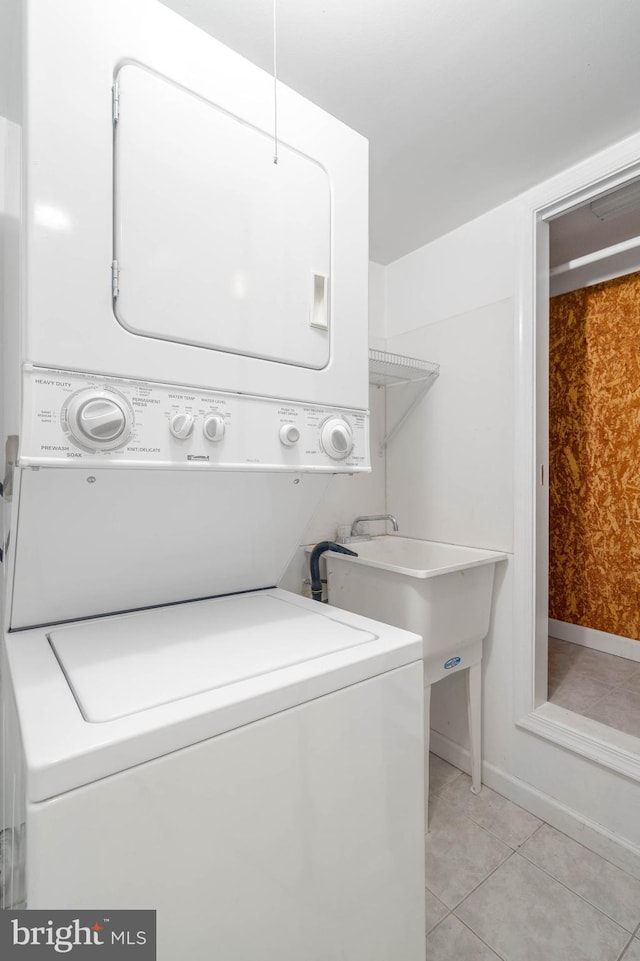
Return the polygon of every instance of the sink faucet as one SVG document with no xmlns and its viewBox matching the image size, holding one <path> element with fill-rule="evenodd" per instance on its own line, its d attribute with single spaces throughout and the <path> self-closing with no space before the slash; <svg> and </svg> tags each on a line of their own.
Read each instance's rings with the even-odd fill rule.
<svg viewBox="0 0 640 961">
<path fill-rule="evenodd" d="M 360 522 L 388 520 L 392 523 L 394 533 L 398 531 L 398 524 L 396 518 L 391 514 L 378 514 L 380 515 L 359 516 L 353 521 L 351 529 L 351 536 L 353 537 L 357 536 L 357 528 Z"/>
</svg>

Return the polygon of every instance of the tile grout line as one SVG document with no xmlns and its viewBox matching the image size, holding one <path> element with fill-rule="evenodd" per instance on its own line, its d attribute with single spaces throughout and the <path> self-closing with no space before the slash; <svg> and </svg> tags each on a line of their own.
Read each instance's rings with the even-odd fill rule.
<svg viewBox="0 0 640 961">
<path fill-rule="evenodd" d="M 606 911 L 594 904 L 589 900 L 560 879 L 555 876 L 525 854 L 521 853 L 521 857 L 548 877 L 559 884 L 586 904 L 604 917 L 608 919 L 623 931 L 628 934 L 633 938 L 633 933 L 618 921 L 611 917 Z"/>
<path fill-rule="evenodd" d="M 497 865 L 470 891 L 451 909 L 451 913 L 455 913 L 466 900 L 470 897 L 490 878 L 517 853 L 515 850 L 511 849 L 509 855 Z M 458 920 L 463 921 L 459 917 Z"/>
<path fill-rule="evenodd" d="M 537 868 L 550 879 L 555 881 L 603 917 L 609 920 L 629 937 L 621 953 L 614 961 L 623 961 L 624 955 L 634 940 L 634 934 L 629 931 L 590 902 L 557 879 L 529 859 L 521 855 L 526 862 Z M 459 908 L 487 881 L 514 856 L 520 853 L 515 849 L 510 856 L 498 865 L 471 891 L 449 912 L 466 927 L 493 952 L 497 954 L 494 948 L 482 939 L 480 935 L 461 918 L 456 913 Z M 446 919 L 444 917 L 432 931 Z M 640 923 L 635 930 L 640 931 Z M 543 823 L 538 830 L 543 827 L 546 822 Z"/>
<path fill-rule="evenodd" d="M 592 700 L 591 699 L 578 710 L 573 708 L 566 708 L 581 716 L 590 717 L 586 712 L 595 708 L 602 700 L 622 690 L 633 695 L 637 695 L 640 701 L 640 692 L 625 687 L 626 679 L 615 682 L 603 681 L 600 676 L 594 676 L 581 670 L 579 664 L 574 663 L 575 654 L 561 651 L 556 651 L 560 656 L 568 658 L 568 669 L 563 677 L 556 679 L 561 683 L 568 677 L 571 682 L 571 678 L 576 676 L 590 680 L 603 686 L 607 686 L 609 690 Z M 615 657 L 628 661 L 631 659 L 608 654 L 604 652 L 593 650 L 596 657 L 607 658 Z M 558 703 L 552 700 L 557 690 L 556 685 L 549 698 L 552 703 Z M 637 732 L 625 731 L 633 736 L 638 736 Z M 551 688 L 552 678 L 550 674 L 549 681 L 549 688 Z M 571 644 L 556 638 L 563 644 Z M 616 730 L 622 729 L 610 724 Z M 640 662 L 630 662 L 635 664 L 640 666 Z M 573 646 L 582 648 L 581 644 Z M 637 670 L 631 673 L 639 673 Z M 585 649 L 591 651 L 593 649 Z M 560 702 L 559 706 L 563 706 Z"/>
<path fill-rule="evenodd" d="M 491 877 L 517 853 L 515 850 L 512 850 L 510 855 L 506 858 L 498 865 L 462 899 L 450 913 L 468 930 L 502 961 L 506 961 L 503 955 L 500 954 L 479 935 L 475 930 L 455 913 L 465 901 L 470 897 Z"/>
<path fill-rule="evenodd" d="M 497 792 L 493 792 L 504 801 L 539 821 L 540 823 L 534 827 L 529 835 L 515 846 L 473 817 L 473 815 L 463 810 L 458 811 L 460 814 L 485 831 L 492 837 L 499 841 L 516 852 L 526 843 L 547 823 L 521 806 L 504 797 Z M 481 785 L 481 787 L 486 787 L 486 785 Z M 428 836 L 429 835 L 425 835 L 425 840 Z M 429 804 L 431 805 L 431 798 Z"/>
<path fill-rule="evenodd" d="M 619 932 L 626 935 L 625 945 L 614 961 L 623 961 L 625 955 L 634 942 L 636 935 L 640 935 L 640 919 L 632 931 L 615 919 L 610 914 L 536 862 L 522 849 L 530 841 L 546 826 L 576 844 L 584 851 L 598 858 L 631 880 L 640 882 L 639 878 L 606 856 L 541 819 L 528 836 L 516 844 L 510 843 L 475 818 L 472 812 L 466 812 L 463 799 L 456 814 L 472 823 L 489 836 L 502 844 L 509 849 L 509 853 L 453 907 L 441 901 L 446 913 L 431 929 L 425 937 L 430 938 L 451 915 L 497 959 L 507 960 L 497 951 L 477 932 L 456 913 L 472 895 L 516 854 L 520 854 L 524 862 L 539 870 L 547 878 L 558 883 L 564 889 L 573 895 L 599 917 L 605 918 L 615 925 Z M 430 799 L 430 805 L 454 784 L 464 772 L 460 772 L 449 779 L 442 786 Z M 507 798 L 506 802 L 532 816 L 537 817 Z M 441 897 L 425 885 L 426 889 L 439 901 Z M 612 693 L 613 689 L 603 696 L 607 697 Z M 499 798 L 503 797 L 495 792 Z"/>
<path fill-rule="evenodd" d="M 502 961 L 507 961 L 504 956 L 497 951 L 476 932 L 468 925 L 461 919 L 454 915 L 456 918 L 464 927 L 467 930 L 477 938 L 493 954 Z"/>
<path fill-rule="evenodd" d="M 598 669 L 605 671 L 609 665 L 619 667 L 619 661 L 625 661 L 640 666 L 640 662 L 632 662 L 627 658 L 616 655 L 609 655 L 605 652 L 597 651 L 594 649 L 581 648 L 581 652 L 590 651 L 595 658 L 596 663 L 592 663 L 590 667 L 583 663 L 582 668 L 580 665 L 580 655 L 561 651 L 556 651 L 556 656 L 560 658 L 569 669 L 568 673 L 573 673 L 592 678 L 594 680 L 599 680 L 599 676 L 595 676 L 590 672 Z M 607 658 L 609 657 L 615 657 L 616 661 L 608 661 L 603 664 L 598 662 L 600 658 Z M 613 683 L 617 687 L 622 681 L 601 681 L 601 683 Z M 629 673 L 636 674 L 635 669 Z"/>
<path fill-rule="evenodd" d="M 490 950 L 497 957 L 502 957 L 492 947 L 457 914 L 460 907 L 487 881 L 516 854 L 520 854 L 524 861 L 540 871 L 551 880 L 555 881 L 562 887 L 577 898 L 600 916 L 607 919 L 628 937 L 621 954 L 617 957 L 617 961 L 622 961 L 626 952 L 633 943 L 635 934 L 640 933 L 640 922 L 636 923 L 635 929 L 630 932 L 626 927 L 604 910 L 534 861 L 522 849 L 540 831 L 547 826 L 576 844 L 585 851 L 599 858 L 631 880 L 640 881 L 638 878 L 608 858 L 542 820 L 523 841 L 514 846 L 475 819 L 472 814 L 460 809 L 458 814 L 484 831 L 490 836 L 510 849 L 510 853 L 452 908 L 442 902 L 447 911 L 445 915 L 429 932 L 428 937 L 436 931 L 438 927 L 452 915 Z M 434 799 L 455 782 L 460 775 L 455 775 L 434 795 Z M 440 900 L 437 894 L 429 889 L 434 896 Z M 512 804 L 509 799 L 503 799 Z M 519 804 L 514 807 L 520 808 Z"/>
<path fill-rule="evenodd" d="M 508 847 L 515 853 L 525 844 L 547 823 L 538 818 L 542 822 L 534 827 L 531 833 L 521 842 L 514 846 L 499 835 L 487 827 L 465 812 L 461 813 L 479 827 L 486 831 L 488 834 Z M 537 817 L 529 812 L 525 812 L 533 817 Z M 521 810 L 526 811 L 522 807 Z"/>
<path fill-rule="evenodd" d="M 440 920 L 427 934 L 427 940 L 448 918 L 452 917 L 476 938 L 497 958 L 501 961 L 508 961 L 500 954 L 468 925 L 451 910 L 450 910 L 447 915 Z"/>
<path fill-rule="evenodd" d="M 433 933 L 438 930 L 438 929 L 447 919 L 452 917 L 456 919 L 456 921 L 473 934 L 474 937 L 478 939 L 485 947 L 489 949 L 489 951 L 502 961 L 508 961 L 503 955 L 498 953 L 495 949 L 482 938 L 467 924 L 460 918 L 458 916 L 452 908 L 444 917 L 439 920 L 437 924 L 435 924 L 427 934 L 427 938 L 430 938 Z M 475 887 L 473 891 L 477 890 Z M 491 875 L 487 875 L 488 878 Z M 467 899 L 463 898 L 463 901 Z M 497 872 L 498 868 L 495 869 Z M 433 891 L 430 892 L 433 894 Z M 462 901 L 459 903 L 462 904 Z M 505 863 L 503 860 L 503 864 Z M 500 865 L 497 866 L 500 867 Z M 434 896 L 437 897 L 437 895 Z"/>
<path fill-rule="evenodd" d="M 623 961 L 625 955 L 628 949 L 634 941 L 633 934 L 615 961 Z"/>
<path fill-rule="evenodd" d="M 633 874 L 628 870 L 609 858 L 568 834 L 567 832 L 555 827 L 545 820 L 538 818 L 526 809 L 504 797 L 496 792 L 492 792 L 495 793 L 509 804 L 511 804 L 540 821 L 540 824 L 521 842 L 515 847 L 498 835 L 475 819 L 464 811 L 458 812 L 463 816 L 484 830 L 494 838 L 512 849 L 514 853 L 519 851 L 522 846 L 530 841 L 545 825 L 549 827 L 553 830 L 577 844 L 585 850 L 599 857 L 608 864 L 623 873 L 632 880 L 640 882 L 640 869 L 637 876 Z M 426 834 L 425 840 L 430 835 Z M 466 774 L 462 770 L 461 775 Z M 639 868 L 640 866 L 640 857 L 639 859 Z"/>
<path fill-rule="evenodd" d="M 440 795 L 456 780 L 465 773 L 462 770 L 458 769 L 458 774 L 454 775 L 450 778 L 438 789 L 432 788 L 430 783 L 429 796 L 429 806 L 431 806 L 432 797 L 434 798 Z"/>
<path fill-rule="evenodd" d="M 579 714 L 583 717 L 582 711 L 589 710 L 596 706 L 599 701 L 615 693 L 616 689 L 612 687 L 608 689 L 606 693 L 597 697 L 592 700 L 588 698 L 588 702 L 581 705 L 580 711 L 573 708 L 566 708 L 567 710 L 571 710 L 575 713 Z M 552 695 L 551 703 L 555 703 L 562 708 L 563 704 L 553 700 L 556 694 Z"/>
<path fill-rule="evenodd" d="M 426 937 L 429 938 L 443 923 L 445 921 L 454 913 L 450 909 L 447 914 L 436 923 L 427 933 Z"/>
<path fill-rule="evenodd" d="M 630 690 L 624 687 L 624 684 L 618 684 L 613 687 L 609 692 L 597 698 L 596 702 L 591 706 L 595 706 L 601 701 L 612 694 L 620 693 L 620 691 L 624 691 L 637 697 L 640 705 L 640 692 L 636 691 Z"/>
<path fill-rule="evenodd" d="M 581 847 L 603 859 L 606 863 L 619 870 L 633 880 L 640 882 L 640 869 L 638 876 L 632 874 L 624 868 L 612 861 L 606 856 L 601 854 L 580 841 L 579 841 L 560 829 L 556 828 L 549 824 L 548 826 L 570 840 L 573 841 Z M 544 824 L 548 824 L 548 822 L 543 822 Z M 624 847 L 623 850 L 627 850 Z M 634 852 L 628 852 L 631 854 Z M 639 865 L 640 863 L 640 857 L 639 859 Z"/>
<path fill-rule="evenodd" d="M 476 822 L 463 811 L 459 811 L 458 814 L 485 832 L 491 837 L 497 840 L 510 850 L 508 855 L 493 869 L 467 894 L 451 909 L 444 901 L 440 902 L 449 910 L 449 913 L 453 913 L 466 898 L 472 893 L 500 867 L 509 860 L 509 858 L 517 851 L 513 847 L 505 842 Z M 441 899 L 425 882 L 425 888 L 429 890 L 440 901 Z M 429 836 L 428 833 L 425 837 L 425 843 Z M 542 825 L 535 829 L 538 830 Z M 427 855 L 425 851 L 425 860 Z"/>
<path fill-rule="evenodd" d="M 618 661 L 622 660 L 640 667 L 640 660 L 635 660 L 622 654 L 613 654 L 609 652 L 600 650 L 596 648 L 559 638 L 549 633 L 548 640 L 552 640 L 563 646 L 558 653 L 569 658 L 574 657 L 578 657 L 580 653 L 608 659 L 611 664 L 614 657 Z M 573 651 L 568 651 L 561 649 L 567 646 L 576 649 Z M 638 641 L 639 647 L 640 650 L 640 641 Z"/>
</svg>

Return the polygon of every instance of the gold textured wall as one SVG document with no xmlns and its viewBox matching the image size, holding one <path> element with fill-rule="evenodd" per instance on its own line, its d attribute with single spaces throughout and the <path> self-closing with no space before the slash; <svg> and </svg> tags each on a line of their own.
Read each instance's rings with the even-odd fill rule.
<svg viewBox="0 0 640 961">
<path fill-rule="evenodd" d="M 640 273 L 636 273 L 550 299 L 550 457 L 549 461 L 550 531 L 549 617 L 638 640 L 640 636 Z"/>
</svg>

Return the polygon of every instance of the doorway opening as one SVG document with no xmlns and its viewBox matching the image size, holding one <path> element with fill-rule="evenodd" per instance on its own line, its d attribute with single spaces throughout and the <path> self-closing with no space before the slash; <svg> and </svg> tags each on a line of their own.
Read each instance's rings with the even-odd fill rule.
<svg viewBox="0 0 640 961">
<path fill-rule="evenodd" d="M 559 212 L 541 223 L 539 243 L 548 236 L 548 287 L 544 312 L 544 284 L 538 284 L 538 450 L 549 480 L 537 498 L 538 573 L 546 566 L 546 578 L 538 577 L 538 612 L 536 654 L 539 683 L 537 698 L 634 738 L 640 738 L 640 179 L 633 179 Z"/>
</svg>

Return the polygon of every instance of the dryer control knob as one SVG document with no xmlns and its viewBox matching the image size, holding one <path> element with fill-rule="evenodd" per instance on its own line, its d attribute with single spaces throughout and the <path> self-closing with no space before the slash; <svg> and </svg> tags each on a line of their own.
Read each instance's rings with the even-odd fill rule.
<svg viewBox="0 0 640 961">
<path fill-rule="evenodd" d="M 192 435 L 194 427 L 194 416 L 190 414 L 176 414 L 171 417 L 169 428 L 172 435 L 179 439 L 186 439 Z"/>
<path fill-rule="evenodd" d="M 332 459 L 341 460 L 349 456 L 353 449 L 354 443 L 352 429 L 345 419 L 337 417 L 331 417 L 322 425 L 320 435 L 320 441 L 322 448 Z"/>
<path fill-rule="evenodd" d="M 285 424 L 280 429 L 280 441 L 286 446 L 293 446 L 300 440 L 300 430 L 295 424 Z"/>
<path fill-rule="evenodd" d="M 225 432 L 225 422 L 223 416 L 216 414 L 212 414 L 205 417 L 203 423 L 203 432 L 206 439 L 213 442 L 218 442 L 223 439 Z"/>
<path fill-rule="evenodd" d="M 133 428 L 133 412 L 126 398 L 118 392 L 110 388 L 84 388 L 69 397 L 62 410 L 61 420 L 63 427 L 77 445 L 88 451 L 114 450 L 127 444 Z"/>
</svg>

